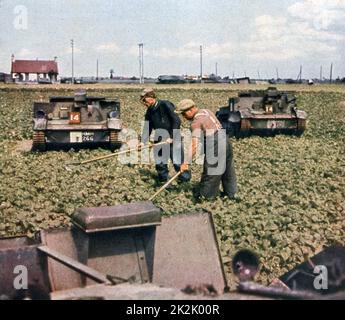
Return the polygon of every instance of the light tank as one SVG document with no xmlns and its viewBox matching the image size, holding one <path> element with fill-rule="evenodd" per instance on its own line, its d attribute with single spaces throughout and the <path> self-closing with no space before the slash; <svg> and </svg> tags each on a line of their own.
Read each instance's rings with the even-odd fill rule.
<svg viewBox="0 0 345 320">
<path fill-rule="evenodd" d="M 278 134 L 285 134 L 301 136 L 306 129 L 307 123 L 307 112 L 297 109 L 297 103 L 295 95 L 290 92 L 279 92 L 275 87 L 271 87 L 264 91 L 252 91 L 240 92 L 238 97 L 230 98 L 228 106 L 222 107 L 217 111 L 216 115 L 229 135 L 237 138 L 246 137 L 251 135 L 270 136 Z"/>
<path fill-rule="evenodd" d="M 122 129 L 122 124 L 120 118 L 120 102 L 116 99 L 109 99 L 102 97 L 95 97 L 87 96 L 86 92 L 78 92 L 74 96 L 68 97 L 64 96 L 50 97 L 49 102 L 35 102 L 33 109 L 33 151 L 45 151 L 51 148 L 61 148 L 68 149 L 73 148 L 78 149 L 82 148 L 103 147 L 111 149 L 113 151 L 121 146 L 119 135 Z"/>
</svg>

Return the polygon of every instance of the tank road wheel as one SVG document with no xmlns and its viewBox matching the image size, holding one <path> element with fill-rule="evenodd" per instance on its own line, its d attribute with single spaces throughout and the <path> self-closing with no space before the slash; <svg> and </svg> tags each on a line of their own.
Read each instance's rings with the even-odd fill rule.
<svg viewBox="0 0 345 320">
<path fill-rule="evenodd" d="M 298 137 L 302 136 L 304 132 L 306 129 L 306 124 L 307 126 L 306 119 L 298 119 L 297 124 L 297 129 L 296 134 Z"/>
<path fill-rule="evenodd" d="M 241 138 L 248 137 L 250 136 L 251 124 L 250 120 L 248 119 L 241 119 L 240 128 L 237 134 L 236 138 Z"/>
<path fill-rule="evenodd" d="M 36 151 L 41 152 L 46 151 L 46 147 L 45 134 L 43 131 L 34 131 L 33 136 L 33 138 L 32 151 Z"/>
<path fill-rule="evenodd" d="M 110 149 L 113 152 L 117 149 L 121 147 L 122 144 L 119 138 L 119 132 L 117 131 L 110 131 L 109 137 Z"/>
</svg>

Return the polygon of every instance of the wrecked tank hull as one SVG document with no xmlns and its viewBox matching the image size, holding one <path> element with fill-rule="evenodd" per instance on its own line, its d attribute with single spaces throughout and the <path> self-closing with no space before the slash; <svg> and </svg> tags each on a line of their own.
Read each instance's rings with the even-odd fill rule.
<svg viewBox="0 0 345 320">
<path fill-rule="evenodd" d="M 112 207 L 77 209 L 72 219 L 74 227 L 63 230 L 42 230 L 35 241 L 24 238 L 0 239 L 0 296 L 15 299 L 22 296 L 33 288 L 43 296 L 59 296 L 59 292 L 88 288 L 97 285 L 115 286 L 121 284 L 132 284 L 137 285 L 148 284 L 181 290 L 188 286 L 200 286 L 210 283 L 218 293 L 223 293 L 227 285 L 216 237 L 212 216 L 207 213 L 173 216 L 175 217 L 161 217 L 160 210 L 150 202 L 144 202 Z M 13 286 L 18 276 L 14 271 L 18 265 L 27 267 L 28 274 L 28 290 L 19 290 Z"/>
<path fill-rule="evenodd" d="M 120 103 L 115 99 L 108 99 L 101 97 L 88 97 L 85 92 L 81 92 L 72 97 L 51 97 L 49 102 L 35 102 L 33 109 L 33 151 L 45 151 L 51 149 L 66 149 L 95 148 L 102 147 L 114 150 L 122 146 L 119 135 L 122 129 L 122 124 L 120 118 Z"/>
<path fill-rule="evenodd" d="M 296 100 L 295 96 L 291 93 L 277 91 L 276 88 L 270 88 L 265 91 L 249 91 L 239 93 L 238 97 L 229 99 L 229 105 L 225 107 L 221 107 L 216 114 L 229 136 L 238 138 L 247 137 L 252 135 L 267 136 L 273 136 L 279 134 L 283 134 L 301 136 L 306 129 L 307 123 L 307 112 L 297 109 Z"/>
<path fill-rule="evenodd" d="M 161 216 L 161 210 L 150 202 L 140 202 L 112 207 L 86 208 L 77 209 L 72 217 L 73 227 L 61 230 L 42 230 L 33 240 L 24 237 L 0 239 L 0 300 L 13 299 L 32 299 L 43 300 L 48 299 L 71 300 L 94 299 L 158 299 L 198 300 L 211 299 L 239 299 L 243 300 L 262 299 L 345 299 L 345 248 L 335 245 L 326 249 L 272 282 L 269 288 L 255 283 L 255 277 L 260 268 L 258 255 L 248 250 L 240 250 L 232 259 L 232 268 L 240 283 L 236 291 L 229 292 L 211 213 L 200 213 L 167 217 Z"/>
</svg>

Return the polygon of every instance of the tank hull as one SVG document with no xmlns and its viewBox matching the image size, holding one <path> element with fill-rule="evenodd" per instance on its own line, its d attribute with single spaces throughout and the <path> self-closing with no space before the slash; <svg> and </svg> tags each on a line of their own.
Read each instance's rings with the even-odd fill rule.
<svg viewBox="0 0 345 320">
<path fill-rule="evenodd" d="M 212 215 L 208 213 L 200 213 L 167 217 L 161 217 L 161 210 L 150 202 L 139 202 L 112 207 L 88 208 L 78 208 L 72 218 L 74 227 L 62 230 L 42 230 L 34 242 L 26 238 L 0 239 L 0 297 L 5 296 L 10 299 L 16 299 L 18 293 L 31 294 L 31 287 L 45 293 L 49 296 L 65 290 L 88 288 L 98 284 L 115 285 L 123 283 L 140 285 L 149 283 L 167 288 L 184 289 L 189 285 L 195 287 L 210 283 L 218 293 L 222 294 L 227 287 L 227 283 L 219 249 Z M 14 269 L 18 265 L 26 266 L 29 271 L 28 287 L 23 290 L 12 286 L 15 279 Z"/>
<path fill-rule="evenodd" d="M 233 98 L 229 99 L 229 106 L 220 108 L 216 115 L 229 135 L 237 138 L 246 137 L 253 135 L 264 136 L 272 136 L 280 134 L 301 136 L 307 128 L 307 113 L 296 108 L 296 98 L 290 93 L 282 93 L 274 90 L 240 93 L 238 98 Z"/>
<path fill-rule="evenodd" d="M 97 148 L 101 147 L 114 150 L 121 146 L 120 136 L 119 135 L 122 129 L 122 124 L 120 118 L 120 103 L 114 99 L 107 99 L 99 97 L 86 97 L 86 94 L 73 97 L 51 97 L 49 103 L 37 102 L 34 104 L 33 117 L 33 151 L 44 151 L 54 149 L 66 149 Z"/>
</svg>

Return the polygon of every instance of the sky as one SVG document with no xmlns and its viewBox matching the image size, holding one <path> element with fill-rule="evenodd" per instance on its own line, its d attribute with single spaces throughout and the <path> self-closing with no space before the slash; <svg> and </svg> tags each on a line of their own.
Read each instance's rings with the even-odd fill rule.
<svg viewBox="0 0 345 320">
<path fill-rule="evenodd" d="M 11 55 L 14 54 L 16 59 L 34 59 L 51 60 L 56 56 L 58 61 L 60 76 L 71 76 L 71 38 L 75 42 L 74 65 L 76 76 L 96 76 L 96 63 L 99 59 L 99 76 L 109 76 L 109 72 L 112 68 L 116 76 L 139 76 L 139 42 L 144 44 L 145 77 L 154 77 L 165 74 L 187 75 L 200 75 L 200 44 L 203 48 L 203 74 L 215 73 L 216 67 L 220 76 L 242 77 L 246 75 L 252 78 L 275 78 L 278 70 L 279 78 L 297 78 L 301 64 L 303 68 L 303 78 L 319 78 L 322 65 L 323 76 L 329 78 L 330 63 L 334 63 L 334 77 L 345 77 L 345 0 L 163 0 L 0 0 L 0 72 L 10 72 Z"/>
</svg>

